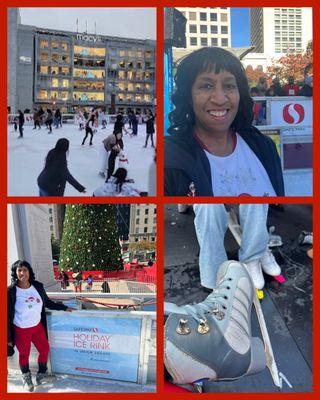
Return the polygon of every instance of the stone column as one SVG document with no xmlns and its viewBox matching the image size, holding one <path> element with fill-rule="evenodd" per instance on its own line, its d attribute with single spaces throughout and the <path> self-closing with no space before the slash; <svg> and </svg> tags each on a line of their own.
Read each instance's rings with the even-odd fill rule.
<svg viewBox="0 0 320 400">
<path fill-rule="evenodd" d="M 49 223 L 48 204 L 13 204 L 8 206 L 8 261 L 11 265 L 16 259 L 24 259 L 30 263 L 35 273 L 36 279 L 43 283 L 45 287 L 50 287 L 55 283 L 54 278 L 52 261 L 51 238 Z"/>
</svg>

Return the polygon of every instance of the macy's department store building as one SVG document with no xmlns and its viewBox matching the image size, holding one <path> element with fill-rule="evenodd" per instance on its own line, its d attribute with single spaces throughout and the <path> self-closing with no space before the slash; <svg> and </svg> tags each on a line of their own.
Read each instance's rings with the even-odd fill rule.
<svg viewBox="0 0 320 400">
<path fill-rule="evenodd" d="M 155 106 L 155 41 L 123 38 L 45 29 L 20 24 L 19 10 L 10 8 L 8 14 L 8 105 L 10 113 L 14 113 L 18 110 L 32 109 L 41 105 L 44 108 L 57 106 L 64 112 L 71 112 L 79 107 L 105 106 L 108 113 L 119 111 L 126 113 L 130 109 L 142 113 Z"/>
</svg>

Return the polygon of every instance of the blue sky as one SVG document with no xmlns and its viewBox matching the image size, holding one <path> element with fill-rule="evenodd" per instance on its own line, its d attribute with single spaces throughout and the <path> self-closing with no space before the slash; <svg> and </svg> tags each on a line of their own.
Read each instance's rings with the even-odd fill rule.
<svg viewBox="0 0 320 400">
<path fill-rule="evenodd" d="M 249 8 L 231 8 L 231 47 L 239 47 L 248 46 L 250 43 L 250 36 L 249 13 Z"/>
</svg>

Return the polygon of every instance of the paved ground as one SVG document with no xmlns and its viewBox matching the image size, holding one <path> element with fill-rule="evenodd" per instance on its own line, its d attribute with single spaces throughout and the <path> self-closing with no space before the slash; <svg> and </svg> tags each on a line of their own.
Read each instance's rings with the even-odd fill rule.
<svg viewBox="0 0 320 400">
<path fill-rule="evenodd" d="M 284 205 L 284 212 L 271 207 L 269 211 L 268 225 L 274 225 L 277 233 L 281 235 L 284 243 L 282 247 L 274 251 L 276 257 L 287 280 L 284 286 L 279 287 L 273 282 L 266 282 L 265 299 L 261 302 L 279 370 L 286 376 L 292 385 L 292 390 L 284 384 L 283 392 L 307 392 L 312 390 L 312 261 L 305 255 L 310 246 L 300 246 L 297 241 L 299 235 L 302 230 L 312 231 L 312 207 L 307 205 Z M 208 294 L 200 287 L 198 267 L 198 256 L 199 248 L 194 230 L 193 222 L 194 216 L 192 210 L 185 214 L 179 214 L 176 206 L 166 206 L 165 221 L 165 300 L 180 304 L 184 304 L 202 301 Z M 207 383 L 204 387 L 204 392 L 277 392 L 267 368 L 264 372 L 232 382 Z M 229 259 L 236 259 L 238 246 L 228 230 L 225 243 Z M 254 312 L 252 318 L 253 335 L 261 335 Z"/>
</svg>

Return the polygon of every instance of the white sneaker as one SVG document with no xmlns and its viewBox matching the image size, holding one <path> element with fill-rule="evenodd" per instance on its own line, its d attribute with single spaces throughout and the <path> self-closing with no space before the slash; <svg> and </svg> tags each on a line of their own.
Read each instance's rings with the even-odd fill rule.
<svg viewBox="0 0 320 400">
<path fill-rule="evenodd" d="M 262 273 L 261 262 L 260 260 L 254 260 L 244 263 L 247 265 L 248 271 L 250 275 L 253 282 L 254 287 L 259 290 L 263 289 L 265 283 L 264 278 Z"/>
<path fill-rule="evenodd" d="M 281 274 L 281 269 L 274 257 L 271 250 L 267 249 L 260 261 L 261 261 L 261 266 L 263 271 L 267 274 L 271 276 L 277 276 Z"/>
</svg>

